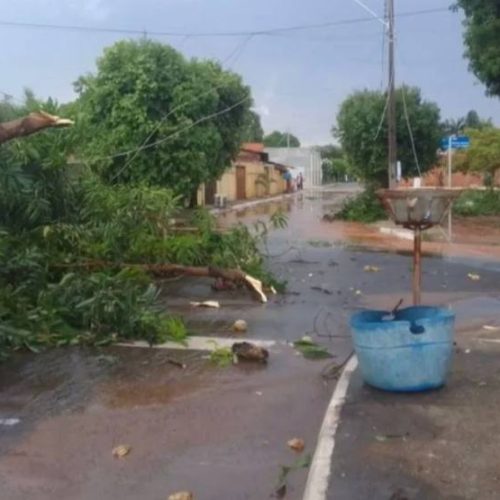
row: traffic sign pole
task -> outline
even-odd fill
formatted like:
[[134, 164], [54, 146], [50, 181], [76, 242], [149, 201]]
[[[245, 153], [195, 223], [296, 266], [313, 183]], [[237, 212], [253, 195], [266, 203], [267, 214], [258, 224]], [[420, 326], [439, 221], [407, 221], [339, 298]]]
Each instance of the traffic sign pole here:
[[[453, 155], [452, 148], [452, 136], [449, 136], [448, 141], [448, 187], [451, 188], [452, 186], [452, 153]], [[452, 206], [450, 205], [448, 216], [448, 237], [450, 244], [452, 241]]]

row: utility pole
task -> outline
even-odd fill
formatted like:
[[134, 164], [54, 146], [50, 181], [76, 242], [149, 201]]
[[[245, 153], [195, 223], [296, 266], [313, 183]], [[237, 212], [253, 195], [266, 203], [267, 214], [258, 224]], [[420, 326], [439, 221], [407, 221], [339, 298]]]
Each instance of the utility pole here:
[[389, 187], [392, 189], [396, 187], [397, 157], [396, 113], [395, 86], [395, 61], [394, 48], [395, 44], [394, 31], [394, 0], [388, 0], [388, 26], [389, 72], [388, 101], [388, 110], [387, 114], [388, 128], [388, 165]]

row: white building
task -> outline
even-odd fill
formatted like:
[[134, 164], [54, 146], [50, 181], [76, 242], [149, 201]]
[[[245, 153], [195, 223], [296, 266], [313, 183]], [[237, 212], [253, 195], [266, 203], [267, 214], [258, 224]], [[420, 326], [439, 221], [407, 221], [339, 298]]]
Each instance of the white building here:
[[296, 178], [300, 171], [304, 178], [304, 187], [308, 188], [322, 185], [322, 160], [319, 152], [313, 148], [303, 147], [292, 147], [288, 148], [265, 148], [265, 152], [269, 154], [269, 160], [287, 166], [294, 167], [291, 174]]

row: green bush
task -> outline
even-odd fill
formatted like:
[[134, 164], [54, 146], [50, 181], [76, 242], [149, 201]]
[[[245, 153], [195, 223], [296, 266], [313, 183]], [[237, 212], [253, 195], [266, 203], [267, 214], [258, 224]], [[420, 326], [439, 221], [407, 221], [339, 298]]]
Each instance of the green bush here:
[[336, 214], [336, 218], [341, 220], [352, 221], [367, 223], [371, 223], [386, 219], [387, 217], [386, 213], [380, 201], [376, 195], [374, 189], [369, 188], [355, 197], [347, 199], [344, 203], [340, 211]]
[[471, 190], [463, 193], [454, 205], [454, 213], [463, 216], [483, 216], [500, 215], [500, 191], [496, 190], [487, 190], [483, 191]]

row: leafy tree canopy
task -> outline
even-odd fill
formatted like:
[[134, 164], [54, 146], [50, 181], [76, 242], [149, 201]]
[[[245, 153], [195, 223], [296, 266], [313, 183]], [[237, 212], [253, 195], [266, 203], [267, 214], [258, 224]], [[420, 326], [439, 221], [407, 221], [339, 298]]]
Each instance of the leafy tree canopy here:
[[290, 133], [282, 132], [278, 131], [274, 131], [264, 137], [264, 143], [266, 147], [287, 147], [288, 145], [291, 147], [300, 147], [300, 142], [297, 137]]
[[465, 116], [457, 119], [449, 119], [443, 122], [443, 130], [444, 134], [448, 135], [459, 134], [463, 133], [465, 129], [482, 129], [486, 127], [491, 127], [492, 125], [491, 119], [486, 120], [479, 117], [478, 113], [474, 110], [470, 110]]
[[178, 52], [169, 46], [149, 40], [122, 41], [105, 50], [104, 55], [98, 60], [96, 74], [81, 77], [75, 85], [80, 97], [78, 121], [82, 136], [86, 138], [85, 147], [80, 155], [88, 161], [107, 182], [145, 183], [170, 187], [180, 194], [188, 196], [203, 182], [218, 178], [238, 151], [248, 119], [251, 102], [249, 89], [236, 74], [223, 70], [218, 63], [210, 61], [187, 60]]
[[466, 46], [466, 55], [470, 61], [470, 69], [486, 87], [488, 94], [500, 96], [500, 3], [496, 0], [457, 0], [456, 7], [462, 9], [465, 15], [464, 25], [465, 29], [464, 37]]
[[[383, 185], [387, 185], [388, 131], [386, 120], [381, 121], [387, 98], [386, 94], [378, 91], [357, 91], [344, 101], [337, 116], [337, 125], [332, 132], [339, 140], [354, 173], [366, 182], [373, 182]], [[404, 176], [416, 175], [418, 171], [412, 150], [410, 135], [404, 112], [403, 90], [413, 134], [417, 156], [422, 170], [424, 171], [432, 166], [436, 158], [436, 153], [442, 132], [440, 124], [440, 110], [436, 104], [422, 99], [420, 89], [413, 87], [401, 87], [396, 92], [398, 158], [402, 163]], [[379, 125], [380, 130], [377, 136]]]
[[471, 129], [466, 131], [471, 139], [471, 146], [466, 152], [463, 168], [473, 171], [487, 173], [492, 177], [496, 170], [500, 168], [500, 129], [492, 127], [477, 130]]
[[249, 111], [246, 116], [246, 119], [242, 137], [242, 142], [248, 142], [263, 143], [264, 133], [261, 123], [259, 114], [254, 111]]

